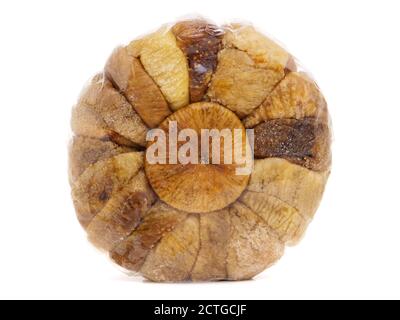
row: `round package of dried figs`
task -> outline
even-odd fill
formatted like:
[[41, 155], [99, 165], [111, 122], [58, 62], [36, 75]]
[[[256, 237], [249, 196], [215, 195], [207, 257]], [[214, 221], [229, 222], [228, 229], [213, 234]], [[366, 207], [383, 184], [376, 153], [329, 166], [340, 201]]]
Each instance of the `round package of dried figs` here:
[[330, 171], [331, 155], [331, 135], [326, 101], [313, 79], [298, 67], [298, 63], [289, 52], [249, 24], [230, 24], [219, 26], [202, 19], [179, 21], [115, 49], [106, 62], [103, 70], [92, 78], [82, 92], [72, 112], [72, 129], [74, 134], [70, 147], [69, 159], [72, 196], [78, 220], [95, 246], [107, 253], [115, 263], [148, 279], [161, 282], [228, 280], [242, 280], [252, 278], [276, 262], [283, 254], [286, 245], [294, 245], [300, 240], [318, 208]]

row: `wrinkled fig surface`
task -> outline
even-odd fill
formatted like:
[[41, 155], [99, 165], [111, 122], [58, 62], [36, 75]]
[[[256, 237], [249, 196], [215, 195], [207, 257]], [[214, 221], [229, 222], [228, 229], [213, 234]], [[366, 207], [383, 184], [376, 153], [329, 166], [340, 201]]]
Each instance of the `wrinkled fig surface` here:
[[[331, 159], [331, 134], [327, 104], [320, 90], [312, 78], [301, 70], [295, 58], [279, 45], [249, 24], [229, 24], [220, 27], [204, 19], [192, 19], [162, 27], [154, 32], [115, 49], [105, 64], [103, 72], [94, 76], [82, 92], [72, 111], [71, 127], [74, 134], [69, 149], [69, 173], [73, 201], [78, 219], [94, 246], [108, 253], [114, 262], [125, 269], [157, 282], [243, 280], [252, 278], [276, 262], [284, 254], [285, 245], [296, 245], [303, 236], [317, 209], [330, 173]], [[156, 163], [149, 158], [151, 152], [158, 156], [157, 140], [151, 139], [152, 129], [159, 129], [165, 136], [165, 163]], [[202, 141], [189, 139], [194, 135], [200, 137], [204, 129], [225, 131], [217, 141], [207, 136], [206, 141], [215, 141], [216, 152], [210, 144], [203, 154]], [[250, 150], [249, 172], [237, 174], [246, 164], [228, 156], [238, 151]], [[177, 149], [187, 162], [174, 162], [173, 141], [174, 135], [185, 138], [176, 140]], [[246, 136], [246, 129], [250, 129], [255, 139]], [[189, 154], [198, 161], [192, 164], [189, 160]], [[176, 131], [170, 131], [171, 124], [175, 124]], [[235, 141], [235, 132], [242, 137]]]
[[124, 95], [148, 127], [152, 128], [156, 127], [161, 122], [171, 113], [167, 102], [158, 86], [147, 73], [138, 58], [132, 57], [124, 46], [116, 49], [111, 56], [108, 61], [105, 68], [106, 73], [114, 84]]
[[299, 120], [295, 119], [278, 119], [268, 120], [258, 125], [254, 129], [255, 138], [254, 145], [254, 156], [257, 158], [278, 157], [286, 159], [294, 163], [304, 166], [309, 169], [321, 171], [326, 170], [330, 164], [330, 154], [329, 150], [330, 138], [328, 124], [317, 121], [313, 118], [304, 118]]
[[[152, 186], [160, 199], [174, 207], [181, 210], [194, 213], [215, 211], [224, 208], [236, 200], [247, 186], [249, 175], [237, 175], [235, 168], [241, 165], [235, 163], [229, 164], [224, 164], [224, 153], [219, 153], [221, 165], [193, 164], [170, 164], [170, 156], [167, 151], [167, 164], [155, 164], [145, 163], [146, 174]], [[201, 129], [212, 128], [220, 130], [229, 129], [233, 136], [235, 129], [243, 131], [244, 137], [244, 128], [238, 117], [226, 108], [214, 103], [203, 102], [190, 105], [177, 111], [163, 122], [160, 126], [166, 134], [168, 142], [168, 123], [175, 120], [179, 129], [191, 128], [200, 135]], [[238, 147], [245, 150], [246, 140]], [[221, 140], [221, 150], [224, 150], [224, 141]], [[198, 154], [199, 162], [202, 155]], [[228, 146], [232, 146], [230, 140]]]
[[173, 110], [176, 110], [189, 104], [189, 81], [188, 66], [186, 58], [184, 54], [178, 46], [177, 41], [172, 31], [165, 27], [141, 39], [133, 41], [129, 44], [127, 49], [129, 54], [139, 58], [148, 74], [152, 77], [159, 87]]
[[[127, 141], [125, 144], [133, 146], [144, 146], [147, 129], [142, 120], [125, 98], [113, 87], [110, 81], [100, 74], [93, 78], [89, 84], [82, 93], [79, 101], [74, 110], [72, 122], [73, 127], [76, 134], [97, 138], [114, 140], [116, 142]], [[94, 117], [93, 122], [86, 117]]]
[[222, 47], [222, 40], [223, 30], [216, 26], [205, 21], [199, 20], [189, 20], [175, 24], [172, 30], [177, 40], [179, 46], [187, 57], [189, 69], [190, 97], [191, 102], [197, 102], [202, 100], [207, 90], [209, 83], [217, 65], [218, 59], [218, 53]]
[[282, 69], [277, 71], [272, 69], [261, 68], [247, 53], [236, 49], [228, 49], [222, 50], [219, 54], [218, 66], [211, 82], [208, 94], [211, 100], [220, 103], [236, 113], [241, 118], [249, 114], [263, 102], [276, 85], [284, 76], [284, 70]]

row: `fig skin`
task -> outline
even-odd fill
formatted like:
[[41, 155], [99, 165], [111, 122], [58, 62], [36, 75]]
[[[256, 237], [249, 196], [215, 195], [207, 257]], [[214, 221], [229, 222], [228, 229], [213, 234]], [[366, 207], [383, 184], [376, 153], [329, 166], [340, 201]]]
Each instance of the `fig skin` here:
[[222, 47], [222, 37], [224, 33], [221, 28], [204, 20], [188, 20], [177, 23], [172, 27], [172, 31], [176, 37], [178, 45], [186, 55], [188, 61], [189, 73], [189, 80], [190, 100], [192, 103], [202, 101], [208, 88], [209, 83], [217, 65], [218, 59], [218, 53]]
[[258, 125], [254, 129], [254, 134], [255, 138], [254, 147], [254, 156], [257, 158], [272, 158], [277, 157], [285, 159], [293, 163], [301, 165], [311, 170], [322, 171], [326, 170], [330, 165], [331, 158], [330, 151], [330, 133], [328, 125], [319, 122], [314, 118], [305, 118], [300, 120], [294, 119], [275, 119], [266, 121]]

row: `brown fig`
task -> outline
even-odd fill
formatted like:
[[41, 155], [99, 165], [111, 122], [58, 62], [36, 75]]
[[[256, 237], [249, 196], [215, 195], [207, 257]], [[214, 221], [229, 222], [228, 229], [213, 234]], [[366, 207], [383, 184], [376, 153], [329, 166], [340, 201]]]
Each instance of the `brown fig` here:
[[129, 54], [127, 48], [123, 47], [119, 47], [113, 52], [106, 65], [105, 70], [107, 75], [118, 89], [122, 92], [147, 126], [151, 128], [157, 127], [171, 112], [165, 99], [156, 83], [147, 73], [138, 59]]
[[190, 102], [197, 102], [203, 100], [205, 94], [212, 76], [216, 68], [218, 60], [218, 53], [222, 47], [222, 42], [223, 30], [217, 26], [204, 20], [188, 20], [176, 23], [173, 27], [172, 30], [177, 40], [179, 46], [187, 57], [189, 69], [189, 78]]
[[[114, 133], [129, 141], [134, 145], [139, 146], [145, 146], [146, 134], [147, 129], [143, 122], [128, 102], [112, 85], [101, 73], [93, 78], [91, 82], [88, 86], [82, 93], [77, 106], [77, 116], [73, 118], [73, 125], [75, 122], [77, 130], [81, 127], [85, 127], [88, 122], [91, 123], [86, 118], [79, 114], [79, 109], [90, 110], [85, 113], [91, 112], [93, 117], [97, 117], [99, 123], [97, 127], [104, 127], [100, 122], [104, 123], [106, 127], [112, 132], [110, 137], [112, 138]], [[89, 137], [98, 137], [96, 133], [92, 134], [88, 134]], [[75, 131], [76, 134], [86, 135], [79, 132]]]

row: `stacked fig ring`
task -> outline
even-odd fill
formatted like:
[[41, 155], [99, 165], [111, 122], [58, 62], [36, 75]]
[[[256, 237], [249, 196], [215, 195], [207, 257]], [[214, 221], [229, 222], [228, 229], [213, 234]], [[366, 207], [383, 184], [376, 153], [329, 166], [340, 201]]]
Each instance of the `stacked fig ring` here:
[[[115, 49], [108, 60], [102, 72], [93, 77], [81, 94], [72, 112], [72, 128], [74, 135], [70, 147], [70, 179], [73, 200], [78, 219], [95, 246], [109, 253], [112, 260], [125, 269], [137, 273], [153, 281], [164, 282], [250, 279], [277, 261], [282, 255], [286, 245], [294, 245], [300, 240], [317, 209], [330, 171], [331, 159], [331, 136], [327, 104], [318, 87], [308, 74], [300, 70], [297, 61], [283, 48], [250, 25], [232, 24], [219, 27], [203, 19], [179, 21]], [[188, 127], [199, 133], [203, 129], [253, 130], [252, 170], [246, 174], [237, 175], [238, 164], [151, 163], [146, 156], [146, 151], [152, 145], [147, 136], [151, 129], [161, 129], [168, 135], [168, 126], [173, 121], [177, 124], [178, 132]]]

